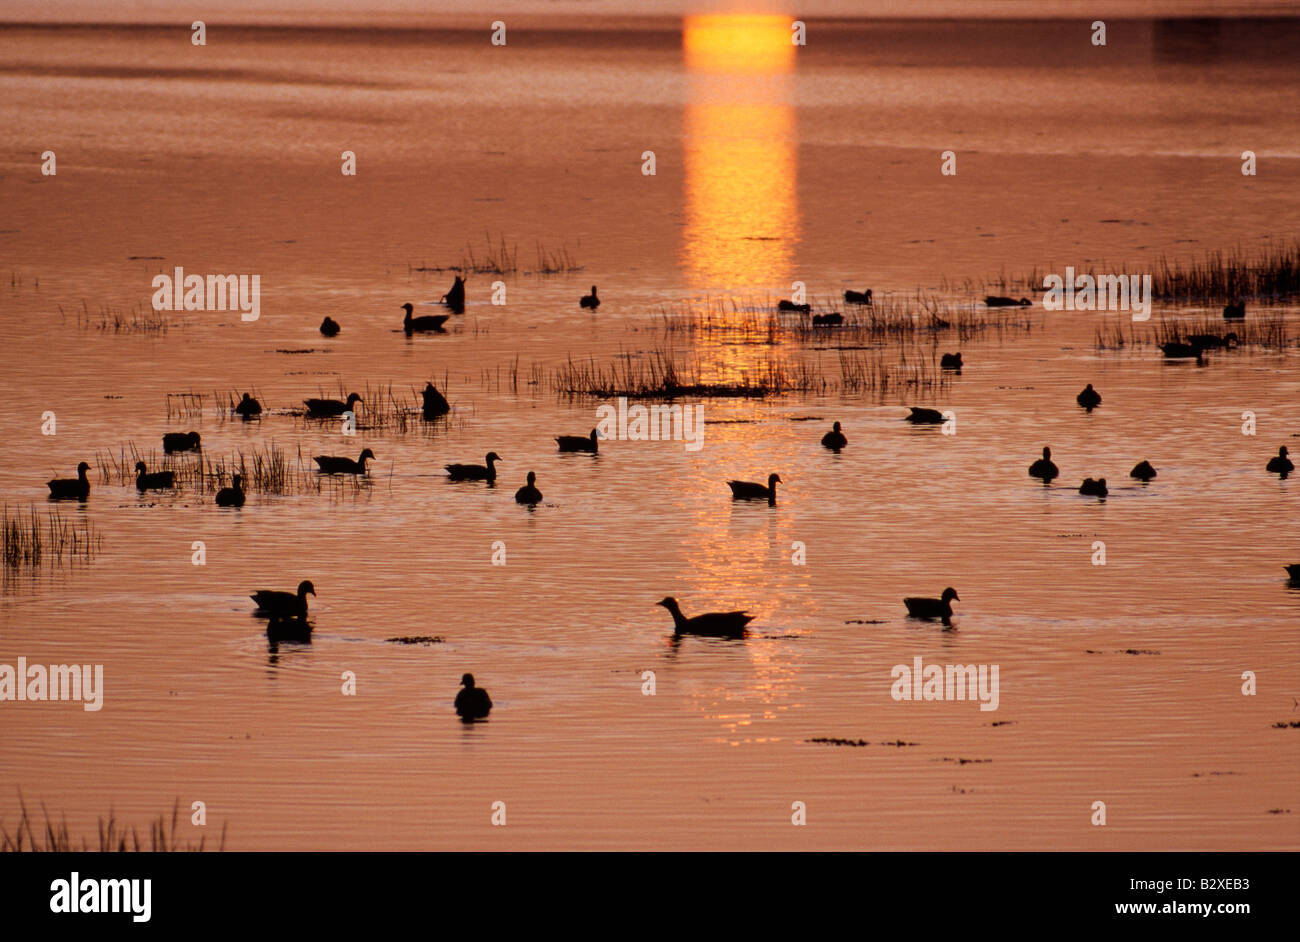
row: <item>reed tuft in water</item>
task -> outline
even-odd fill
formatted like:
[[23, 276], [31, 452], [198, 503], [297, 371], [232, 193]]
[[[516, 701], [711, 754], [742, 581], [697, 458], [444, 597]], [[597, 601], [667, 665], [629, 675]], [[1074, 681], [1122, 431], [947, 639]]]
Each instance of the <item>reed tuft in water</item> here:
[[[179, 801], [174, 804], [170, 819], [163, 813], [149, 822], [147, 836], [143, 838], [136, 826], [122, 824], [111, 810], [107, 818], [99, 818], [94, 843], [85, 837], [71, 835], [65, 816], [55, 823], [42, 802], [43, 824], [37, 825], [19, 794], [20, 815], [13, 833], [0, 821], [0, 852], [18, 853], [25, 852], [49, 853], [88, 852], [142, 852], [159, 853], [182, 852], [202, 852], [208, 849], [206, 835], [196, 842], [183, 840], [177, 835], [180, 816]], [[223, 823], [219, 844], [213, 850], [219, 852], [225, 849], [226, 827]]]

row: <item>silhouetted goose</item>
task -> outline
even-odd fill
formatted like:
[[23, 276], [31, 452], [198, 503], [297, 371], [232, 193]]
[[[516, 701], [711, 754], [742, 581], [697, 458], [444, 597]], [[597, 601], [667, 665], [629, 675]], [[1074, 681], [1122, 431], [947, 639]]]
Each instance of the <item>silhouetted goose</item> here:
[[353, 409], [354, 404], [363, 401], [361, 396], [354, 392], [349, 395], [346, 401], [330, 399], [310, 399], [304, 400], [307, 407], [307, 414], [312, 417], [329, 417], [340, 416]]
[[601, 302], [597, 295], [597, 287], [593, 284], [590, 294], [582, 297], [580, 300], [580, 307], [594, 310], [599, 307]]
[[1288, 456], [1289, 452], [1287, 446], [1281, 446], [1278, 455], [1273, 457], [1268, 463], [1266, 469], [1268, 472], [1280, 474], [1284, 478], [1289, 474], [1294, 471], [1294, 465]]
[[834, 327], [843, 325], [843, 315], [836, 312], [813, 315], [812, 322], [813, 327]]
[[594, 454], [598, 452], [598, 431], [593, 428], [589, 437], [575, 436], [556, 436], [559, 452], [589, 452]]
[[927, 408], [909, 407], [911, 414], [904, 419], [907, 421], [918, 424], [941, 424], [945, 421], [943, 415], [940, 411]]
[[1199, 361], [1202, 359], [1201, 348], [1190, 343], [1172, 342], [1159, 345], [1165, 358], [1170, 359], [1186, 359], [1193, 358]]
[[940, 365], [941, 369], [961, 371], [962, 367], [962, 355], [960, 352], [943, 354], [941, 358]]
[[871, 288], [863, 292], [848, 290], [844, 291], [844, 299], [847, 304], [872, 305], [873, 301]]
[[735, 480], [727, 482], [732, 492], [733, 500], [765, 500], [770, 504], [776, 504], [776, 484], [782, 482], [778, 474], [773, 473], [768, 476], [768, 485], [758, 483]]
[[444, 467], [452, 481], [481, 480], [491, 483], [495, 481], [496, 477], [495, 462], [503, 460], [494, 452], [488, 452], [485, 458], [485, 465], [462, 464], [449, 464]]
[[837, 421], [833, 423], [833, 429], [824, 435], [821, 440], [821, 444], [827, 448], [837, 452], [844, 448], [847, 444], [847, 439], [841, 430], [841, 423]]
[[1157, 471], [1148, 461], [1143, 460], [1131, 470], [1130, 475], [1133, 478], [1144, 482], [1148, 482], [1157, 476]]
[[315, 595], [314, 584], [309, 580], [303, 580], [298, 587], [296, 593], [276, 590], [260, 590], [249, 596], [256, 604], [256, 615], [284, 618], [307, 619], [307, 594]]
[[486, 690], [475, 685], [475, 680], [472, 674], [466, 672], [461, 679], [462, 688], [457, 694], [454, 701], [455, 712], [464, 720], [471, 721], [486, 718], [492, 707], [492, 702]]
[[87, 499], [90, 488], [87, 473], [90, 467], [88, 463], [82, 461], [77, 467], [78, 477], [74, 479], [53, 479], [47, 482], [50, 493], [50, 499], [59, 500], [67, 500], [72, 499], [83, 501]]
[[403, 328], [408, 335], [417, 332], [425, 332], [442, 331], [444, 323], [449, 319], [451, 315], [429, 315], [417, 317], [412, 317], [413, 307], [409, 302], [401, 306], [405, 312]]
[[136, 476], [136, 486], [138, 491], [170, 489], [174, 487], [174, 471], [164, 471], [148, 473], [145, 462], [138, 460], [135, 466]]
[[458, 276], [454, 276], [454, 282], [452, 288], [439, 300], [456, 314], [463, 313], [465, 305], [465, 278]]
[[807, 303], [801, 304], [796, 304], [789, 300], [783, 299], [778, 302], [778, 311], [785, 311], [807, 313], [811, 313], [811, 305]]
[[1291, 583], [1300, 587], [1300, 564], [1290, 564], [1285, 566], [1290, 578]]
[[1091, 384], [1087, 384], [1086, 388], [1077, 395], [1076, 400], [1079, 406], [1090, 412], [1101, 403], [1101, 398], [1100, 394], [1096, 392]]
[[341, 329], [339, 324], [327, 315], [323, 320], [319, 328], [320, 333], [326, 337], [332, 337], [337, 336]]
[[259, 401], [246, 392], [242, 396], [241, 401], [236, 405], [234, 411], [239, 415], [246, 420], [259, 415], [262, 413], [262, 407]]
[[1244, 319], [1246, 313], [1244, 301], [1237, 301], [1227, 304], [1223, 309], [1223, 318], [1229, 320], [1240, 320]]
[[1203, 349], [1231, 348], [1237, 345], [1238, 337], [1233, 331], [1222, 336], [1215, 334], [1193, 334], [1188, 338], [1188, 342]]
[[220, 489], [215, 496], [216, 505], [222, 507], [242, 507], [245, 502], [245, 496], [242, 486], [242, 476], [237, 474], [232, 476], [232, 486]]
[[310, 643], [313, 626], [303, 617], [289, 617], [277, 615], [273, 615], [268, 622], [267, 633], [268, 640], [273, 643]]
[[952, 614], [951, 601], [960, 601], [958, 594], [954, 588], [948, 587], [943, 590], [940, 598], [910, 597], [902, 599], [910, 617], [929, 620], [940, 618], [945, 626], [950, 626]]
[[536, 476], [534, 472], [530, 471], [527, 475], [527, 483], [515, 493], [515, 499], [517, 503], [528, 505], [534, 505], [542, 501], [543, 495], [535, 485]]
[[1095, 480], [1091, 478], [1086, 478], [1078, 489], [1078, 493], [1088, 496], [1104, 497], [1108, 495], [1108, 490], [1105, 478]]
[[424, 419], [431, 420], [446, 415], [451, 411], [449, 403], [441, 393], [435, 388], [431, 382], [427, 382], [425, 388], [422, 392], [422, 413]]
[[718, 637], [740, 637], [744, 635], [747, 624], [755, 618], [742, 611], [707, 613], [688, 618], [682, 613], [676, 598], [667, 597], [655, 604], [665, 607], [673, 617], [676, 635], [689, 634]]
[[167, 433], [162, 436], [164, 452], [168, 454], [181, 452], [201, 450], [201, 439], [199, 433], [193, 431], [186, 433]]
[[1027, 298], [1023, 297], [1018, 300], [1005, 296], [986, 296], [985, 303], [987, 307], [1031, 306], [1032, 302]]
[[355, 461], [345, 457], [325, 456], [316, 456], [312, 459], [317, 463], [320, 474], [351, 474], [362, 475], [366, 473], [366, 462], [375, 458], [373, 451], [369, 448], [365, 448], [360, 454], [359, 458]]
[[1050, 484], [1052, 480], [1059, 476], [1059, 469], [1051, 460], [1051, 448], [1045, 446], [1042, 451], [1042, 457], [1031, 464], [1028, 472], [1030, 476], [1041, 479], [1046, 484]]

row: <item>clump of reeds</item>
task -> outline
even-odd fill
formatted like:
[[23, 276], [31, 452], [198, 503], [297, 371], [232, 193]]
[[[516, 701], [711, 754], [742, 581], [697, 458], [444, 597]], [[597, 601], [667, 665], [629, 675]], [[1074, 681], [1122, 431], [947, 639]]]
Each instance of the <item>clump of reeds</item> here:
[[47, 508], [43, 520], [35, 505], [30, 506], [25, 513], [21, 510], [11, 511], [7, 504], [0, 511], [0, 524], [3, 528], [3, 563], [7, 570], [39, 567], [47, 563], [60, 565], [66, 562], [90, 562], [102, 548], [102, 537], [89, 520], [67, 521], [58, 508]]
[[684, 396], [724, 398], [760, 398], [796, 390], [793, 380], [777, 362], [767, 361], [753, 370], [741, 370], [734, 377], [705, 380], [700, 377], [698, 364], [680, 363], [672, 353], [660, 350], [641, 358], [625, 353], [609, 364], [597, 364], [594, 359], [577, 363], [571, 358], [556, 370], [552, 379], [553, 390], [564, 395], [600, 398], [659, 399], [668, 400]]
[[582, 270], [582, 266], [578, 264], [566, 247], [553, 250], [543, 247], [540, 242], [536, 244], [537, 261], [533, 273], [548, 275], [555, 274], [574, 273]]
[[168, 419], [202, 417], [204, 404], [204, 397], [203, 393], [188, 392], [166, 393], [166, 414]]
[[78, 313], [78, 325], [80, 329], [97, 329], [104, 332], [121, 333], [166, 333], [169, 326], [165, 312], [156, 311], [151, 308], [146, 309], [138, 305], [128, 313], [119, 307], [101, 306], [96, 314], [92, 314], [83, 300], [81, 309]]
[[885, 350], [867, 351], [840, 351], [840, 391], [853, 394], [872, 393], [881, 398], [894, 394], [922, 391], [933, 393], [945, 390], [951, 382], [953, 374], [938, 367], [938, 353], [933, 348], [927, 353], [915, 348], [901, 347], [893, 354]]
[[1171, 261], [1163, 255], [1157, 262], [1152, 273], [1152, 291], [1154, 297], [1164, 300], [1209, 301], [1228, 301], [1236, 299], [1274, 299], [1290, 297], [1300, 293], [1300, 242], [1294, 241], [1288, 244], [1270, 245], [1257, 255], [1249, 256], [1240, 247], [1227, 253], [1217, 249], [1191, 261]]
[[501, 235], [495, 245], [490, 234], [485, 234], [485, 247], [477, 254], [472, 245], [467, 243], [463, 251], [459, 267], [459, 271], [480, 274], [511, 274], [518, 271], [518, 256], [517, 247], [509, 247]]
[[[47, 853], [88, 852], [202, 852], [208, 849], [206, 835], [196, 842], [183, 840], [178, 836], [179, 800], [174, 805], [170, 819], [163, 813], [148, 823], [148, 837], [143, 840], [136, 826], [122, 824], [110, 810], [108, 818], [99, 817], [95, 844], [85, 837], [75, 837], [70, 833], [65, 816], [55, 823], [42, 802], [43, 824], [37, 825], [20, 795], [20, 816], [13, 833], [0, 821], [0, 852], [43, 852]], [[220, 840], [215, 850], [224, 851], [227, 825], [223, 824]]]

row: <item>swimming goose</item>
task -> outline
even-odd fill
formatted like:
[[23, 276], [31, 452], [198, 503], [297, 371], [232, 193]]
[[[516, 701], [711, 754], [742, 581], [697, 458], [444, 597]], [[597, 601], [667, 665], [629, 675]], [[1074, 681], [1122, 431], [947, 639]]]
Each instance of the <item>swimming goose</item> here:
[[872, 290], [868, 289], [864, 292], [859, 292], [847, 289], [844, 293], [844, 299], [846, 303], [864, 305], [872, 305]]
[[727, 482], [732, 492], [733, 500], [765, 500], [771, 505], [775, 505], [776, 499], [776, 483], [783, 483], [777, 473], [771, 473], [768, 478], [768, 485], [758, 483], [735, 480]]
[[802, 304], [796, 304], [789, 300], [783, 299], [778, 302], [778, 311], [788, 311], [804, 313], [811, 313], [811, 304], [806, 303]]
[[682, 614], [676, 598], [667, 597], [655, 604], [665, 607], [673, 617], [676, 635], [689, 634], [718, 637], [740, 637], [744, 635], [747, 624], [755, 618], [743, 611], [707, 613], [688, 618]]
[[454, 276], [454, 282], [452, 287], [439, 301], [457, 314], [463, 313], [465, 305], [465, 278], [458, 276]]
[[472, 674], [466, 672], [462, 677], [461, 684], [463, 688], [457, 694], [454, 701], [454, 707], [457, 714], [465, 721], [471, 721], [486, 718], [492, 707], [492, 702], [486, 690], [475, 685], [475, 680]]
[[1172, 342], [1159, 345], [1165, 358], [1170, 359], [1191, 359], [1202, 360], [1202, 348], [1190, 343]]
[[1104, 497], [1108, 495], [1108, 490], [1105, 477], [1095, 480], [1091, 478], [1086, 478], [1078, 489], [1078, 493], [1088, 496]]
[[373, 451], [369, 448], [365, 448], [360, 454], [359, 458], [355, 461], [345, 457], [325, 456], [317, 456], [312, 459], [318, 464], [319, 472], [325, 474], [349, 474], [364, 475], [366, 471], [366, 462], [375, 458]]
[[431, 420], [447, 414], [451, 411], [449, 403], [441, 393], [435, 388], [431, 382], [427, 382], [422, 394], [423, 403], [422, 407], [423, 419]]
[[251, 397], [249, 393], [245, 392], [242, 397], [241, 401], [235, 406], [234, 411], [244, 419], [246, 420], [254, 416], [260, 415], [262, 411], [262, 407], [258, 400]]
[[326, 337], [332, 337], [337, 336], [341, 329], [339, 324], [327, 315], [323, 320], [319, 328], [320, 333]]
[[598, 431], [593, 428], [589, 437], [575, 436], [556, 436], [559, 452], [589, 452], [593, 454], [598, 453]]
[[841, 423], [837, 421], [833, 423], [833, 429], [824, 435], [821, 440], [821, 444], [825, 447], [834, 451], [838, 452], [847, 445], [847, 439], [841, 430]]
[[542, 501], [543, 496], [539, 489], [535, 486], [536, 475], [533, 471], [529, 471], [527, 475], [527, 483], [515, 493], [515, 499], [517, 503], [528, 505], [534, 505]]
[[147, 473], [146, 463], [138, 460], [135, 466], [136, 476], [136, 486], [138, 491], [170, 489], [174, 487], [174, 472], [169, 470], [151, 473]]
[[812, 322], [812, 327], [831, 327], [842, 326], [843, 322], [843, 315], [837, 312], [818, 314], [813, 315]]
[[1244, 301], [1239, 300], [1228, 304], [1223, 308], [1223, 318], [1229, 320], [1240, 320], [1244, 319], [1246, 313]]
[[289, 617], [278, 615], [273, 615], [269, 618], [266, 635], [272, 644], [285, 642], [310, 644], [313, 627], [304, 617]]
[[1101, 404], [1101, 396], [1093, 388], [1092, 384], [1089, 383], [1084, 390], [1077, 395], [1076, 401], [1079, 405], [1089, 412]]
[[946, 353], [942, 355], [940, 363], [941, 369], [961, 371], [962, 367], [962, 354], [958, 352], [956, 353]]
[[580, 307], [594, 310], [599, 307], [601, 302], [597, 295], [597, 288], [594, 284], [591, 289], [591, 295], [583, 296], [580, 300]]
[[1192, 344], [1203, 349], [1233, 348], [1238, 344], [1238, 337], [1235, 332], [1230, 332], [1222, 336], [1215, 334], [1192, 334], [1187, 340]]
[[494, 482], [496, 477], [495, 462], [503, 460], [494, 452], [488, 452], [485, 458], [486, 465], [458, 464], [445, 465], [445, 469], [452, 481], [484, 480], [490, 484]]
[[1050, 484], [1052, 480], [1059, 476], [1059, 469], [1051, 460], [1051, 448], [1045, 446], [1042, 451], [1042, 458], [1033, 462], [1029, 468], [1029, 475], [1040, 479], [1046, 484]]
[[1132, 469], [1129, 476], [1144, 482], [1148, 482], [1157, 476], [1157, 471], [1148, 461], [1143, 460]]
[[307, 414], [311, 417], [327, 417], [340, 416], [347, 412], [352, 410], [355, 403], [363, 402], [362, 397], [354, 392], [349, 395], [346, 402], [332, 399], [310, 399], [304, 400], [307, 407]]
[[911, 414], [904, 420], [917, 424], [941, 424], [945, 421], [942, 413], [937, 410], [925, 408], [910, 407]]
[[187, 433], [167, 433], [163, 435], [163, 447], [166, 454], [181, 452], [201, 450], [201, 441], [199, 433], [192, 431]]
[[951, 601], [960, 601], [958, 594], [954, 588], [948, 587], [943, 590], [940, 598], [910, 597], [902, 599], [910, 617], [929, 620], [940, 618], [945, 626], [950, 626], [952, 614]]
[[1281, 446], [1278, 455], [1273, 457], [1268, 463], [1266, 469], [1268, 472], [1280, 474], [1284, 478], [1294, 470], [1294, 464], [1288, 457], [1289, 452], [1287, 446]]
[[216, 505], [222, 507], [242, 507], [245, 502], [245, 496], [242, 486], [242, 476], [235, 473], [232, 477], [232, 483], [230, 487], [220, 489], [215, 496]]
[[1290, 578], [1290, 580], [1293, 585], [1300, 586], [1300, 564], [1290, 564], [1285, 566]]
[[315, 595], [314, 584], [309, 580], [303, 580], [298, 587], [296, 593], [274, 590], [259, 590], [250, 596], [257, 606], [254, 614], [258, 615], [282, 618], [307, 618], [307, 594]]
[[1027, 298], [1022, 297], [1018, 300], [1005, 296], [986, 296], [985, 303], [987, 307], [1031, 306], [1032, 302]]
[[417, 332], [443, 331], [443, 324], [449, 319], [451, 315], [429, 315], [418, 317], [412, 317], [413, 305], [408, 302], [401, 306], [405, 312], [403, 328], [408, 335]]
[[87, 473], [90, 467], [88, 463], [82, 461], [77, 467], [78, 477], [74, 479], [53, 479], [47, 482], [50, 493], [50, 499], [57, 500], [75, 499], [83, 502], [87, 499], [90, 488]]

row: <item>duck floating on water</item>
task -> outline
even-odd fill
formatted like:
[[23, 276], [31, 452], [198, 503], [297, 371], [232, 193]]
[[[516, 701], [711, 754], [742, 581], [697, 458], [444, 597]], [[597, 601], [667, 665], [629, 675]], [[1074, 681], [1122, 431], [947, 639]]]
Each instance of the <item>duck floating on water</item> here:
[[863, 292], [848, 290], [844, 291], [844, 298], [845, 302], [850, 304], [869, 305], [873, 305], [872, 292], [871, 288]]
[[1095, 391], [1090, 382], [1076, 397], [1076, 402], [1087, 411], [1090, 412], [1101, 404], [1101, 397], [1099, 393]]
[[811, 304], [806, 303], [802, 304], [798, 304], [786, 299], [781, 299], [778, 304], [778, 311], [784, 311], [806, 313], [811, 313]]
[[259, 401], [246, 392], [244, 392], [241, 401], [235, 406], [234, 411], [245, 420], [258, 416], [262, 413], [262, 407]]
[[1091, 478], [1085, 478], [1078, 490], [1081, 495], [1101, 497], [1106, 497], [1108, 494], [1106, 479], [1102, 478], [1095, 480]]
[[952, 586], [944, 589], [939, 598], [915, 597], [904, 598], [903, 602], [910, 617], [927, 620], [940, 619], [945, 626], [951, 626], [951, 618], [953, 614], [951, 606], [951, 601], [960, 601], [957, 591]]
[[747, 624], [756, 617], [741, 611], [707, 613], [688, 618], [682, 612], [676, 598], [667, 597], [655, 604], [665, 607], [673, 617], [675, 635], [690, 634], [717, 637], [742, 637], [745, 633]]
[[1175, 342], [1160, 344], [1164, 357], [1168, 359], [1193, 359], [1202, 362], [1202, 348], [1191, 343]]
[[597, 295], [597, 285], [592, 285], [590, 294], [582, 297], [580, 300], [580, 307], [594, 310], [598, 308], [601, 302]]
[[1288, 458], [1289, 452], [1287, 446], [1280, 446], [1278, 455], [1273, 457], [1266, 466], [1266, 470], [1271, 473], [1278, 473], [1284, 480], [1294, 469], [1294, 463]]
[[515, 492], [515, 501], [520, 504], [532, 506], [541, 502], [543, 498], [542, 492], [535, 486], [536, 476], [533, 471], [529, 471], [526, 477], [526, 484]]
[[847, 439], [841, 430], [841, 423], [837, 421], [833, 423], [832, 430], [826, 433], [821, 440], [821, 444], [825, 447], [833, 451], [838, 452], [847, 446]]
[[443, 395], [435, 388], [431, 382], [427, 382], [425, 388], [422, 392], [422, 414], [424, 419], [431, 420], [446, 415], [451, 411], [449, 403]]
[[942, 424], [945, 420], [942, 412], [933, 409], [916, 407], [909, 407], [910, 411], [910, 416], [904, 417], [906, 421], [917, 424]]
[[485, 465], [463, 464], [449, 464], [444, 467], [452, 481], [486, 481], [490, 484], [494, 483], [497, 475], [495, 463], [502, 460], [496, 452], [489, 452], [485, 457]]
[[360, 395], [354, 392], [348, 396], [346, 401], [331, 399], [310, 399], [304, 400], [307, 407], [307, 415], [311, 417], [336, 417], [353, 410], [355, 404], [363, 401]]
[[599, 437], [597, 429], [592, 428], [589, 437], [577, 436], [557, 436], [556, 440], [559, 452], [588, 452], [594, 454], [598, 453], [598, 443]]
[[835, 327], [842, 326], [843, 322], [843, 315], [837, 312], [819, 314], [813, 315], [812, 322], [812, 327]]
[[1032, 302], [1027, 298], [1023, 297], [1018, 300], [1007, 296], [986, 296], [985, 301], [986, 307], [1032, 306]]
[[407, 335], [419, 332], [443, 332], [443, 324], [450, 319], [450, 315], [429, 315], [417, 317], [412, 317], [413, 305], [408, 302], [401, 306], [405, 313], [403, 324], [403, 329]]
[[200, 434], [194, 430], [187, 433], [165, 433], [162, 438], [164, 452], [168, 454], [201, 450], [201, 441]]
[[340, 325], [329, 316], [325, 316], [319, 328], [320, 333], [324, 336], [330, 338], [337, 336], [341, 330]]
[[376, 459], [373, 452], [370, 448], [366, 448], [361, 451], [359, 458], [355, 462], [347, 457], [325, 456], [316, 456], [312, 459], [317, 463], [319, 472], [325, 474], [347, 474], [362, 475], [366, 474], [366, 461]]
[[138, 491], [143, 492], [147, 490], [164, 490], [174, 488], [174, 472], [169, 470], [151, 473], [147, 472], [145, 461], [137, 461], [135, 466], [136, 476], [136, 486]]
[[242, 476], [236, 473], [232, 478], [232, 483], [230, 487], [220, 489], [215, 496], [215, 504], [220, 507], [242, 507], [245, 502], [245, 494], [242, 487]]
[[464, 721], [469, 722], [486, 718], [492, 707], [492, 702], [485, 688], [477, 687], [473, 675], [465, 672], [461, 680], [462, 689], [457, 693], [454, 702], [454, 707], [456, 712]]
[[249, 596], [256, 604], [255, 615], [273, 617], [306, 619], [308, 611], [306, 598], [308, 594], [315, 595], [314, 584], [309, 580], [303, 580], [297, 588], [296, 593], [276, 590], [260, 590]]
[[1146, 483], [1157, 477], [1157, 471], [1148, 461], [1143, 460], [1134, 467], [1130, 473], [1130, 477]]
[[1231, 348], [1236, 346], [1239, 338], [1234, 331], [1221, 336], [1217, 334], [1193, 334], [1188, 338], [1188, 342], [1203, 349]]
[[1243, 320], [1246, 315], [1245, 302], [1241, 300], [1237, 300], [1226, 305], [1223, 309], [1223, 318], [1227, 320]]
[[771, 473], [768, 478], [767, 486], [759, 483], [734, 480], [727, 482], [732, 492], [732, 500], [766, 500], [771, 506], [776, 504], [776, 483], [783, 483], [778, 473]]
[[962, 368], [962, 355], [959, 351], [955, 353], [946, 353], [942, 355], [940, 363], [941, 369], [952, 370], [960, 372]]
[[465, 305], [465, 278], [460, 276], [454, 276], [454, 282], [452, 287], [439, 301], [457, 314], [463, 313]]
[[1059, 474], [1059, 469], [1051, 460], [1051, 448], [1046, 446], [1042, 449], [1042, 457], [1031, 464], [1028, 472], [1031, 477], [1041, 479], [1045, 485], [1050, 484]]
[[86, 501], [90, 490], [90, 486], [87, 474], [90, 467], [85, 461], [79, 463], [77, 470], [78, 477], [73, 479], [53, 479], [47, 482], [50, 493], [50, 499], [57, 500], [71, 500]]

